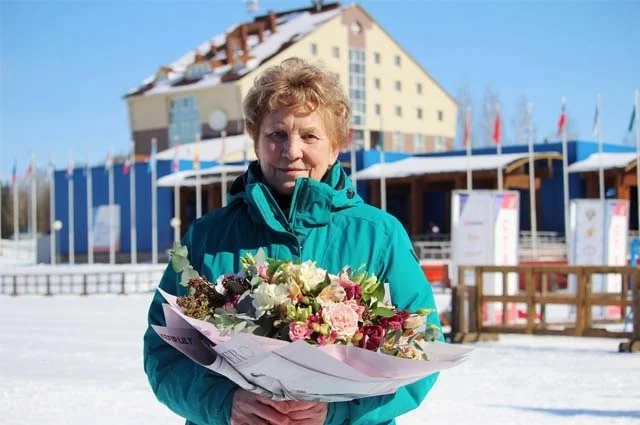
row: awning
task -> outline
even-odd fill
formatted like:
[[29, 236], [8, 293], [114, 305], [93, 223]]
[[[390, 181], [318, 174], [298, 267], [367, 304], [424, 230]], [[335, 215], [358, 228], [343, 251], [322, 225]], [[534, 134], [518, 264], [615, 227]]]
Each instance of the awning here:
[[[528, 153], [513, 153], [499, 155], [474, 155], [469, 158], [464, 156], [412, 157], [392, 162], [375, 164], [365, 169], [356, 172], [355, 175], [358, 180], [367, 180], [385, 178], [398, 178], [421, 175], [453, 173], [462, 173], [468, 170], [477, 171], [495, 170], [499, 168], [509, 170], [528, 162]], [[536, 152], [533, 160], [548, 159], [562, 160], [561, 154], [553, 152]]]
[[[224, 162], [234, 162], [243, 160], [245, 150], [246, 152], [247, 160], [251, 161], [256, 159], [254, 151], [252, 138], [245, 134], [231, 136], [225, 137], [225, 153]], [[222, 162], [223, 158], [221, 158], [222, 150], [222, 138], [214, 138], [201, 140], [198, 147], [200, 161], [211, 161]], [[180, 160], [186, 160], [193, 161], [195, 152], [195, 143], [180, 145], [177, 150], [172, 147], [157, 154], [157, 159], [162, 160], [173, 160], [176, 156]]]
[[200, 185], [206, 185], [221, 182], [223, 179], [223, 172], [226, 182], [232, 181], [238, 176], [242, 174], [247, 169], [247, 165], [220, 165], [204, 169], [196, 170], [189, 170], [179, 171], [162, 177], [157, 180], [158, 187], [172, 187], [176, 186], [187, 187], [193, 187], [197, 185], [196, 177], [199, 173], [200, 177]]
[[586, 172], [592, 172], [599, 171], [601, 165], [603, 170], [614, 169], [624, 169], [628, 170], [635, 167], [635, 162], [637, 157], [635, 152], [626, 152], [624, 153], [596, 153], [592, 154], [584, 160], [573, 163], [568, 167], [568, 171], [573, 173]]

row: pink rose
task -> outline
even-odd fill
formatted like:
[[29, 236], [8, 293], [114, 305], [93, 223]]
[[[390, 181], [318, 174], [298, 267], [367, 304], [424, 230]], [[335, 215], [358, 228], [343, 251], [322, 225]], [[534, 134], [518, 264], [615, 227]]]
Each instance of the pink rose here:
[[313, 332], [304, 324], [299, 324], [295, 322], [289, 323], [289, 337], [291, 341], [294, 341], [307, 338]]
[[358, 323], [359, 317], [357, 312], [350, 306], [344, 303], [331, 303], [324, 306], [322, 311], [324, 322], [329, 325], [331, 329], [337, 333], [338, 338], [344, 338], [349, 339], [358, 331]]
[[269, 278], [267, 274], [268, 269], [268, 265], [261, 265], [257, 266], [258, 275], [264, 280], [268, 282]]
[[344, 304], [352, 308], [358, 315], [359, 322], [363, 320], [363, 314], [365, 310], [364, 306], [359, 304], [356, 300], [352, 299], [349, 300], [344, 302]]

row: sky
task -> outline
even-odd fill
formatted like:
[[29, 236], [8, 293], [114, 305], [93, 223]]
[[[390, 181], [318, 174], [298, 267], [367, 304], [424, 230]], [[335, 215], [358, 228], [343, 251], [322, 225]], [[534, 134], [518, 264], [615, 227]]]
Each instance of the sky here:
[[[130, 131], [124, 94], [158, 69], [234, 24], [251, 19], [242, 0], [179, 1], [175, 0], [82, 0], [0, 1], [0, 180], [9, 181], [14, 161], [21, 176], [32, 154], [42, 168], [51, 160], [58, 168], [65, 168], [71, 152], [75, 162], [101, 163], [109, 152], [126, 153], [129, 147]], [[640, 86], [640, 1], [472, 1], [364, 0], [359, 3], [389, 33], [455, 98], [465, 91], [470, 94], [474, 110], [479, 110], [488, 86], [500, 97], [504, 119], [505, 145], [513, 139], [513, 125], [522, 96], [532, 103], [538, 138], [554, 135], [563, 96], [567, 98], [567, 112], [579, 139], [591, 140], [596, 94], [601, 94], [601, 135], [606, 142], [623, 143], [633, 107], [633, 90]], [[310, 6], [309, 0], [261, 0], [260, 12]], [[481, 116], [475, 115], [476, 127]]]

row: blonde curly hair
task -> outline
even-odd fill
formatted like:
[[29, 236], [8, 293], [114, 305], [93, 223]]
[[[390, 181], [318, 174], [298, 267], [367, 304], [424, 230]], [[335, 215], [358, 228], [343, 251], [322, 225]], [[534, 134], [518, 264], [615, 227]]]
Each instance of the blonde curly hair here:
[[292, 57], [266, 69], [256, 78], [253, 85], [244, 99], [243, 106], [246, 128], [256, 147], [258, 142], [261, 123], [266, 115], [282, 108], [291, 108], [308, 112], [316, 111], [321, 115], [334, 148], [339, 150], [347, 147], [350, 143], [349, 132], [351, 113], [349, 100], [344, 91], [337, 75], [321, 66], [296, 57]]

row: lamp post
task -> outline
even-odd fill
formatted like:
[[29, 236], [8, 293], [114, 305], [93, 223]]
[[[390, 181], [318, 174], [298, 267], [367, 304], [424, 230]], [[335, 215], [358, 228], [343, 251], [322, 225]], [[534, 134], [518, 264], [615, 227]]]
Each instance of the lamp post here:
[[59, 263], [59, 244], [60, 242], [59, 233], [63, 227], [63, 223], [59, 220], [55, 220], [54, 223], [54, 231], [52, 235], [55, 239], [55, 242], [53, 246], [55, 247], [54, 251], [52, 254], [52, 260], [53, 264]]

